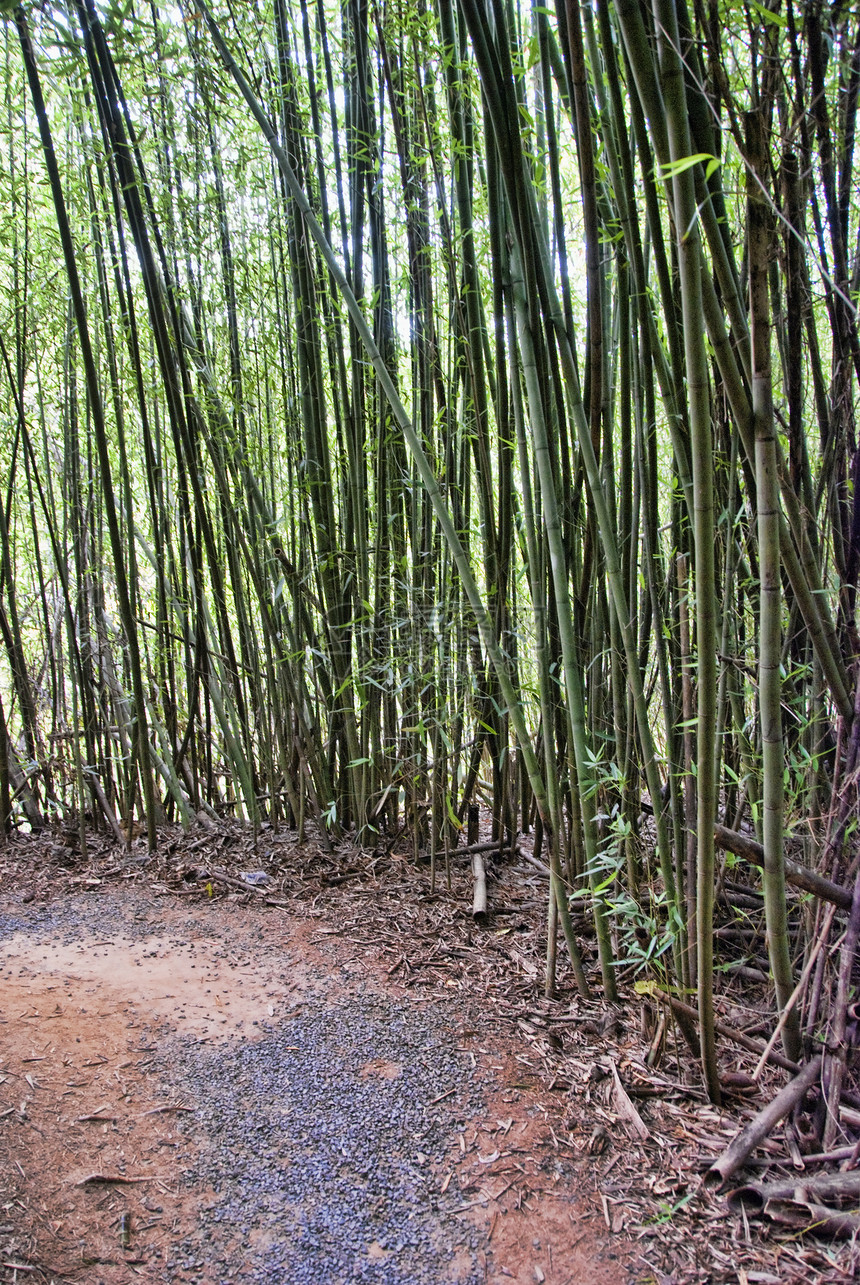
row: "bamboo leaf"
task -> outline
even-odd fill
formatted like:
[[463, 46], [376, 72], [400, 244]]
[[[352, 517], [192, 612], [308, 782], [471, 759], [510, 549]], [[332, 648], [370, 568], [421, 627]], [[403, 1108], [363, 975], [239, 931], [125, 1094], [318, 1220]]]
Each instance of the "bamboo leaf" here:
[[706, 177], [710, 178], [713, 173], [720, 167], [721, 162], [719, 158], [710, 153], [697, 153], [678, 158], [672, 161], [668, 161], [658, 166], [658, 172], [661, 179], [667, 181], [684, 173], [698, 165], [707, 163], [706, 168]]

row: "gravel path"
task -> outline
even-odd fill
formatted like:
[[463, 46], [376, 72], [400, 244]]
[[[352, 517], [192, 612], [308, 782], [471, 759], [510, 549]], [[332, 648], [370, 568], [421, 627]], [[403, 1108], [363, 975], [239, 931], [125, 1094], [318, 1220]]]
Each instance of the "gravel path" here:
[[203, 1232], [185, 1243], [170, 1267], [187, 1271], [202, 1263], [205, 1241], [206, 1281], [292, 1282], [303, 1285], [356, 1281], [389, 1285], [478, 1281], [476, 1233], [449, 1212], [464, 1199], [457, 1193], [439, 1197], [439, 1170], [457, 1137], [453, 1101], [470, 1116], [481, 1104], [467, 1077], [468, 1057], [456, 1052], [452, 1030], [438, 1012], [373, 996], [327, 1007], [317, 1001], [255, 1042], [224, 1048], [186, 1047], [171, 1078], [175, 1087], [198, 1106], [190, 1128], [201, 1151], [187, 1180], [219, 1193], [203, 1217]]
[[[464, 1013], [458, 1007], [397, 1000], [347, 969], [326, 970], [319, 962], [306, 968], [291, 1015], [258, 1022], [245, 1013], [244, 1036], [213, 1043], [179, 1033], [154, 1012], [147, 1027], [156, 1050], [148, 1065], [162, 1100], [194, 1104], [194, 1112], [177, 1118], [173, 1128], [184, 1135], [182, 1187], [198, 1196], [196, 1226], [148, 1266], [146, 1279], [161, 1282], [254, 1282], [290, 1285], [334, 1285], [353, 1281], [379, 1285], [475, 1285], [486, 1277], [477, 1255], [484, 1238], [454, 1210], [469, 1203], [455, 1182], [445, 1194], [439, 1191], [462, 1128], [482, 1112], [482, 1096], [472, 1078], [474, 1059], [456, 1044]], [[159, 906], [143, 910], [135, 894], [105, 897], [80, 896], [0, 914], [0, 941], [20, 932], [40, 947], [139, 941], [160, 930], [177, 950], [213, 934], [213, 915], [187, 905], [181, 923], [159, 924]], [[289, 958], [276, 943], [238, 914], [233, 948], [259, 961], [260, 970], [289, 978]], [[234, 974], [232, 1009], [241, 1004], [241, 974]]]
[[[0, 941], [21, 932], [34, 942], [70, 944], [86, 938], [90, 934], [97, 937], [147, 938], [159, 930], [157, 906], [147, 912], [141, 909], [141, 902], [136, 890], [116, 893], [112, 888], [107, 895], [81, 894], [43, 904], [28, 906], [22, 911], [0, 907]], [[206, 914], [188, 914], [185, 923], [187, 930], [206, 934], [209, 930]]]
[[392, 981], [367, 941], [354, 941], [336, 904], [308, 914], [304, 907], [266, 911], [234, 899], [187, 899], [136, 885], [94, 885], [41, 902], [25, 891], [0, 902], [0, 1069], [0, 1202], [16, 1212], [0, 1230], [0, 1281], [17, 1279], [19, 1265], [35, 1283], [182, 1285], [500, 1285], [504, 1282], [609, 1285], [629, 1279], [609, 1238], [604, 1242], [591, 1230], [597, 1216], [580, 1197], [564, 1120], [549, 1117], [531, 1061], [506, 1042], [455, 969], [426, 999]]

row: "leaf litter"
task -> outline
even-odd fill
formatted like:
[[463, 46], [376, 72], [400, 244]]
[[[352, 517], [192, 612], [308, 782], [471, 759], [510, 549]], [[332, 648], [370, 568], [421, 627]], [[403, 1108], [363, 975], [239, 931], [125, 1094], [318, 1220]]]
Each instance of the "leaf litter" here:
[[[38, 1077], [56, 1081], [64, 1014], [42, 1015], [49, 999], [78, 1005], [63, 1062], [68, 1085], [89, 1065], [92, 1078], [37, 1106], [45, 1091], [32, 1089], [19, 1104], [0, 1082], [0, 1152], [16, 1129], [15, 1154], [30, 1161], [17, 1176], [5, 1165], [0, 1245], [8, 1280], [26, 1264], [29, 1279], [81, 1279], [98, 1262], [101, 1281], [127, 1280], [129, 1267], [145, 1279], [206, 1280], [196, 1265], [157, 1275], [212, 1193], [182, 1186], [195, 1154], [194, 1109], [149, 1077], [165, 1027], [203, 1044], [258, 1037], [321, 982], [347, 996], [357, 977], [396, 997], [456, 1007], [461, 1014], [456, 1041], [482, 1088], [484, 1110], [463, 1124], [431, 1184], [452, 1214], [478, 1231], [484, 1281], [578, 1281], [585, 1269], [591, 1282], [848, 1281], [857, 1273], [855, 1243], [821, 1240], [796, 1223], [783, 1230], [705, 1190], [701, 1175], [784, 1080], [769, 1066], [755, 1082], [749, 1073], [758, 1059], [751, 1050], [727, 1049], [726, 1079], [737, 1084], [722, 1110], [709, 1104], [673, 1017], [625, 981], [617, 1008], [583, 1001], [563, 974], [552, 1002], [542, 996], [546, 885], [532, 863], [488, 858], [489, 914], [479, 922], [471, 915], [471, 866], [452, 861], [451, 884], [431, 886], [428, 869], [395, 852], [327, 851], [320, 845], [264, 829], [255, 850], [250, 834], [230, 824], [200, 837], [165, 831], [159, 853], [150, 860], [139, 843], [120, 857], [114, 843], [94, 837], [86, 870], [57, 866], [49, 839], [16, 839], [1, 856], [0, 908], [10, 930], [57, 953], [41, 975], [19, 963], [14, 1005], [5, 1004], [0, 1032], [0, 1075], [22, 1082], [23, 1055], [45, 1060]], [[111, 1012], [125, 1023], [123, 1048], [115, 1026], [82, 1024], [82, 999], [100, 1005], [95, 943], [122, 946], [129, 994]], [[96, 917], [51, 934], [51, 908], [109, 904], [118, 897], [124, 911], [123, 931], [108, 937]], [[747, 1162], [755, 1176], [791, 1173], [776, 1133]], [[100, 1131], [89, 1173], [81, 1162], [71, 1186], [83, 1128]], [[98, 1092], [120, 1060], [125, 1070], [111, 1084], [123, 1106], [143, 1105], [133, 1116]], [[81, 1096], [85, 1087], [101, 1106], [68, 1114], [61, 1094]], [[158, 961], [175, 970], [180, 959], [182, 978], [168, 990]], [[576, 924], [586, 958], [595, 950], [585, 919]], [[739, 1024], [739, 1006], [724, 998], [722, 1017]], [[8, 1038], [31, 1035], [17, 1059]], [[159, 1168], [150, 1181], [139, 1169], [143, 1158]], [[442, 1084], [435, 1102], [442, 1110], [450, 1094]], [[389, 1067], [365, 1073], [397, 1077]]]

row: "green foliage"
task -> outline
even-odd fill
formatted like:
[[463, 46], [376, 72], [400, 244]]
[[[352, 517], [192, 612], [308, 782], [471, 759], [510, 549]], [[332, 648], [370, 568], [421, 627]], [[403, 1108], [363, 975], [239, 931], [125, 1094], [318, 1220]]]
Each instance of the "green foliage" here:
[[[95, 771], [113, 811], [139, 810], [150, 773], [169, 817], [227, 807], [240, 818], [399, 834], [404, 807], [426, 816], [436, 848], [457, 838], [467, 806], [483, 791], [500, 832], [531, 830], [536, 811], [547, 833], [570, 839], [570, 861], [591, 880], [590, 905], [616, 930], [621, 964], [684, 986], [685, 935], [675, 887], [704, 784], [724, 822], [757, 829], [762, 821], [761, 557], [744, 276], [749, 262], [743, 124], [754, 106], [768, 126], [758, 198], [775, 213], [767, 266], [776, 465], [778, 674], [785, 752], [779, 759], [785, 828], [821, 843], [852, 715], [843, 659], [856, 653], [856, 573], [850, 539], [857, 374], [837, 354], [857, 349], [858, 208], [851, 110], [852, 25], [843, 6], [816, 6], [799, 25], [777, 4], [716, 5], [717, 22], [679, 34], [690, 61], [676, 78], [658, 49], [653, 12], [678, 19], [678, 5], [585, 7], [575, 100], [596, 134], [590, 152], [575, 127], [566, 41], [552, 7], [499, 6], [485, 27], [477, 5], [286, 5], [280, 27], [272, 3], [163, 10], [105, 0], [87, 59], [78, 7], [24, 5], [47, 111], [37, 120], [14, 24], [5, 24], [7, 81], [0, 131], [0, 335], [4, 338], [0, 595], [5, 618], [0, 686], [14, 752], [37, 812], [91, 810], [84, 768]], [[61, 243], [39, 124], [50, 129], [72, 245]], [[643, 823], [668, 778], [691, 793]], [[69, 313], [68, 268], [80, 277], [84, 320]], [[714, 489], [710, 529], [693, 532], [707, 483]], [[142, 710], [152, 731], [147, 755], [132, 747]], [[713, 587], [695, 555], [714, 554]], [[687, 286], [701, 286], [691, 323]], [[105, 454], [95, 451], [101, 406]]]
[[719, 158], [709, 153], [697, 153], [661, 164], [659, 168], [660, 178], [666, 181], [686, 172], [699, 164], [703, 164], [705, 168], [705, 176], [708, 180], [719, 169], [721, 162]]

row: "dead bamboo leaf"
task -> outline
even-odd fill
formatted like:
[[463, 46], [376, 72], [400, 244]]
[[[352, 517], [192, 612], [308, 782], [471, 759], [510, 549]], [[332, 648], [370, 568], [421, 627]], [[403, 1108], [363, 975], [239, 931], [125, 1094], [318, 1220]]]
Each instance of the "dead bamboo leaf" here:
[[617, 1113], [631, 1128], [634, 1133], [643, 1141], [649, 1139], [650, 1133], [639, 1113], [623, 1086], [614, 1063], [610, 1063], [614, 1084], [614, 1105]]

